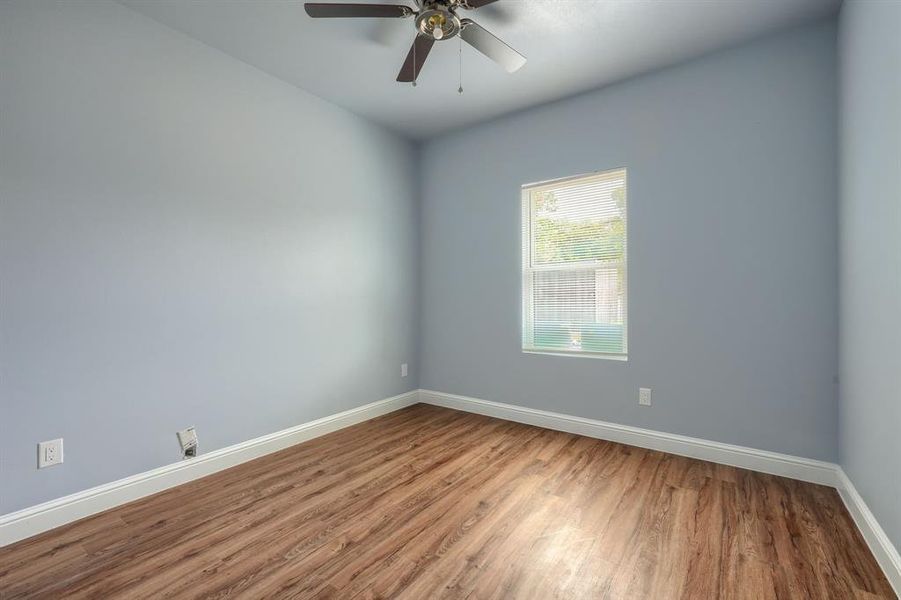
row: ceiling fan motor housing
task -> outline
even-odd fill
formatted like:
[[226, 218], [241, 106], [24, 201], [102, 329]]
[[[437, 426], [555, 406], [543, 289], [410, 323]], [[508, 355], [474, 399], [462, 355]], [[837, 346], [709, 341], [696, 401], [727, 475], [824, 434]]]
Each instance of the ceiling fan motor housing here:
[[438, 41], [449, 39], [457, 35], [461, 29], [461, 23], [459, 18], [452, 12], [442, 4], [436, 3], [421, 11], [416, 18], [416, 25], [418, 30], [423, 34], [433, 38]]

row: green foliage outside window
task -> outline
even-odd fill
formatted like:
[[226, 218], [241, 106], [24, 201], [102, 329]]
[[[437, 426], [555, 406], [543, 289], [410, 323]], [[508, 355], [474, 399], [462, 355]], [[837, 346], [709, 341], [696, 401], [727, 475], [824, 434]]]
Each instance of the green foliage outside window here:
[[[625, 242], [625, 223], [621, 214], [605, 221], [575, 221], [553, 217], [557, 204], [553, 192], [541, 192], [534, 199], [537, 216], [533, 221], [535, 240], [533, 261], [537, 264], [554, 264], [575, 261], [594, 260], [615, 261], [624, 258]], [[622, 187], [612, 192], [613, 199], [621, 210], [624, 205], [625, 192]]]

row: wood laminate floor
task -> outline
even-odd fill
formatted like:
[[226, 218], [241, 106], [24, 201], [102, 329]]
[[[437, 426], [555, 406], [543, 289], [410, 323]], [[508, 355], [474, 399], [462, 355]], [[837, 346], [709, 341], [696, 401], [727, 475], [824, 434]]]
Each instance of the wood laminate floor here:
[[26, 598], [446, 598], [692, 598], [895, 598], [834, 489], [661, 453], [425, 405], [416, 405], [0, 549], [0, 598]]

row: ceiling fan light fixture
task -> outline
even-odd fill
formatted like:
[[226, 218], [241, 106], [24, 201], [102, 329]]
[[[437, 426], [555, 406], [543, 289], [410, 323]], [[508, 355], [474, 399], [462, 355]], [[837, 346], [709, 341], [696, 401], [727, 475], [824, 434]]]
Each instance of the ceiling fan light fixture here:
[[441, 40], [445, 36], [444, 27], [447, 20], [444, 14], [438, 12], [432, 15], [428, 20], [428, 24], [431, 29], [433, 37], [437, 40]]
[[416, 24], [421, 34], [428, 36], [437, 41], [449, 39], [455, 36], [459, 33], [461, 28], [460, 19], [450, 11], [442, 8], [432, 8], [419, 14], [416, 20]]

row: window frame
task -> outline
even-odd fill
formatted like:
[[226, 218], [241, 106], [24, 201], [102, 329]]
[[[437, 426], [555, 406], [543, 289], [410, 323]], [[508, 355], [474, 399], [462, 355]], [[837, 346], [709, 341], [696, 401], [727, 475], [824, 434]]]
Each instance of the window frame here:
[[[522, 353], [555, 356], [588, 358], [628, 362], [629, 338], [628, 250], [630, 237], [629, 228], [629, 187], [627, 166], [608, 169], [521, 185], [521, 265], [522, 303], [520, 344]], [[583, 261], [560, 264], [533, 266], [533, 211], [531, 195], [534, 191], [550, 188], [581, 179], [600, 178], [622, 172], [626, 192], [624, 226], [625, 236], [622, 262]], [[532, 300], [532, 273], [536, 271], [577, 271], [596, 266], [600, 268], [621, 265], [623, 275], [623, 349], [621, 353], [609, 353], [536, 347], [534, 343], [534, 304]]]

